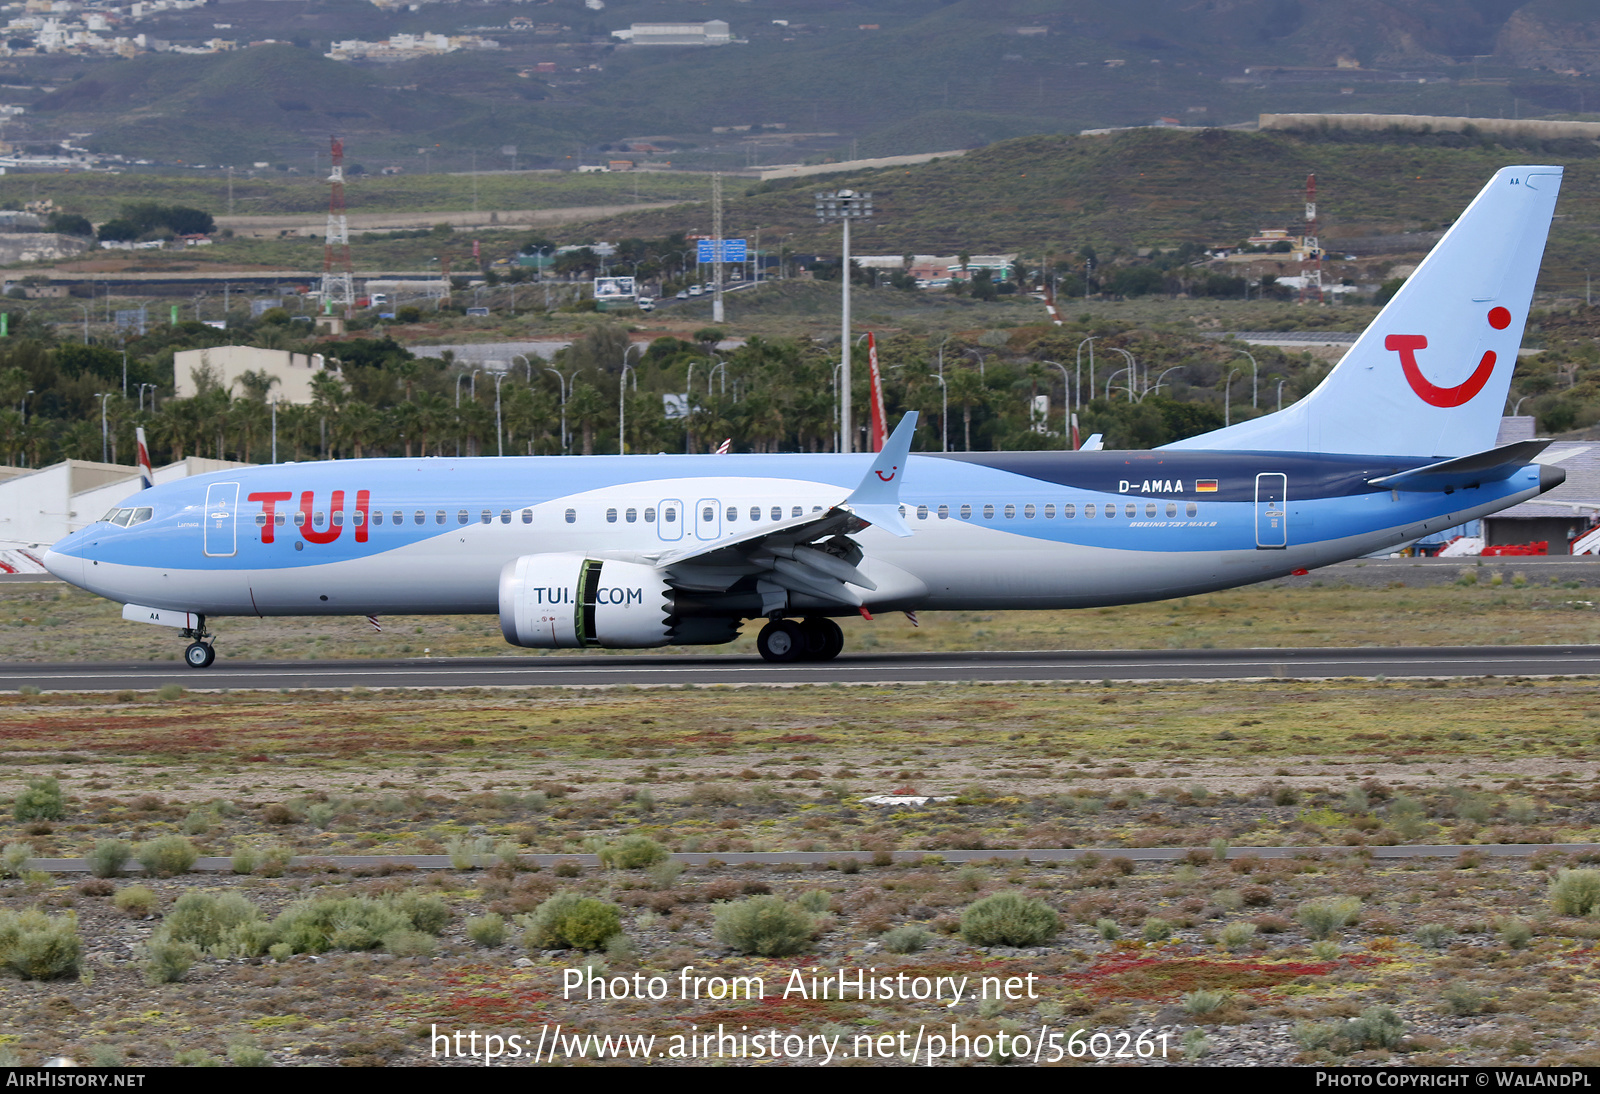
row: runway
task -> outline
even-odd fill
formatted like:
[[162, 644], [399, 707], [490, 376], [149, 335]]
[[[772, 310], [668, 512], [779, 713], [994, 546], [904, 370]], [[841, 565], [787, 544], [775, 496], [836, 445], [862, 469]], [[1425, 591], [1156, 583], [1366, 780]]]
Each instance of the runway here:
[[175, 683], [189, 689], [468, 688], [538, 687], [785, 686], [829, 684], [909, 684], [951, 682], [1070, 682], [1127, 681], [1374, 678], [1453, 678], [1600, 675], [1600, 646], [1498, 646], [1494, 647], [1434, 647], [993, 652], [871, 655], [847, 653], [828, 663], [770, 664], [753, 657], [631, 654], [483, 658], [257, 662], [228, 660], [224, 652], [210, 669], [192, 670], [177, 662], [0, 665], [0, 690], [83, 691], [148, 690]]

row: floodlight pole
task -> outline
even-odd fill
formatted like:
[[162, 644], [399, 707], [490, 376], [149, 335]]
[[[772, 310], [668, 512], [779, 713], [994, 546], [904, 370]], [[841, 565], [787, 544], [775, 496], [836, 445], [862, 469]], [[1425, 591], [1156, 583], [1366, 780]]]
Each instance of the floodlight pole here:
[[850, 283], [850, 220], [872, 216], [872, 195], [846, 189], [835, 192], [818, 192], [815, 196], [815, 212], [820, 221], [837, 220], [842, 221], [843, 239], [841, 310], [841, 375], [839, 391], [840, 452], [852, 452], [855, 446], [852, 425], [852, 409]]

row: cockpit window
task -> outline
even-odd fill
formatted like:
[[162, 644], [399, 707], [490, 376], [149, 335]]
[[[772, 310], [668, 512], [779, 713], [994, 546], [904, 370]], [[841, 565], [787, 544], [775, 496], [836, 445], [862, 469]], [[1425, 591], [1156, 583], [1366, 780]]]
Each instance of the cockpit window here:
[[111, 522], [117, 526], [124, 527], [128, 526], [133, 516], [134, 510], [130, 508], [118, 509], [111, 519]]

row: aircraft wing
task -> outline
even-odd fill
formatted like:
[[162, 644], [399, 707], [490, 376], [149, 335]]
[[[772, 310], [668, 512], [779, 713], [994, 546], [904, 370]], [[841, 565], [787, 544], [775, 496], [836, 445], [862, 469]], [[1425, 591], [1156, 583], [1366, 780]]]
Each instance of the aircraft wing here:
[[849, 537], [874, 524], [901, 538], [912, 534], [900, 515], [898, 495], [918, 414], [907, 412], [855, 490], [831, 507], [723, 540], [667, 552], [650, 559], [676, 588], [717, 593], [744, 579], [754, 576], [766, 610], [781, 610], [790, 592], [856, 608], [865, 603], [856, 588], [873, 591], [878, 586], [856, 567], [864, 553]]

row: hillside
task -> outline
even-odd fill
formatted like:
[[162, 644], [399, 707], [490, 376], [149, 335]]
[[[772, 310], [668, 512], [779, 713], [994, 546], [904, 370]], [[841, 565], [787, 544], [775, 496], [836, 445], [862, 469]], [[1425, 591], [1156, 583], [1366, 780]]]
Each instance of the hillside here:
[[[254, 35], [292, 42], [203, 56], [142, 55], [132, 60], [94, 61], [61, 56], [13, 58], [8, 84], [33, 78], [49, 89], [8, 137], [43, 140], [86, 131], [91, 147], [170, 162], [246, 162], [304, 156], [308, 144], [339, 131], [377, 156], [420, 171], [423, 148], [442, 158], [516, 145], [524, 166], [566, 166], [625, 144], [649, 143], [674, 164], [731, 168], [748, 164], [973, 147], [1026, 134], [1147, 123], [1161, 115], [1199, 126], [1246, 123], [1262, 112], [1349, 111], [1523, 116], [1600, 111], [1600, 21], [1582, 0], [1345, 0], [1337, 5], [1281, 0], [1190, 3], [1173, 0], [962, 0], [933, 4], [920, 0], [704, 0], [691, 12], [651, 0], [614, 0], [598, 13], [569, 0], [538, 5], [466, 3], [387, 13], [359, 0], [313, 0], [305, 6], [243, 0], [227, 5], [228, 28], [246, 45]], [[489, 35], [502, 47], [383, 65], [347, 65], [321, 56], [334, 40], [422, 31]], [[715, 49], [632, 47], [610, 36], [635, 21], [726, 19], [740, 43]], [[193, 44], [216, 36], [215, 10], [154, 19], [156, 33]], [[538, 28], [508, 26], [513, 17], [538, 21]]]
[[[785, 238], [792, 250], [837, 254], [840, 232], [816, 225], [811, 193], [848, 186], [874, 193], [877, 216], [852, 228], [853, 250], [862, 254], [1022, 252], [1032, 256], [1067, 255], [1087, 244], [1106, 251], [1181, 244], [1234, 244], [1261, 227], [1292, 227], [1303, 215], [1305, 176], [1316, 172], [1323, 237], [1336, 247], [1340, 239], [1418, 231], [1452, 221], [1498, 167], [1525, 161], [1566, 164], [1566, 183], [1545, 266], [1547, 285], [1583, 285], [1583, 269], [1600, 259], [1600, 151], [1592, 142], [1565, 142], [1516, 148], [1450, 136], [1385, 137], [1390, 143], [1311, 134], [1136, 130], [1093, 137], [1034, 136], [1008, 141], [960, 156], [910, 168], [811, 178], [780, 188], [758, 185], [728, 201], [724, 219], [729, 235], [752, 235], [759, 225], [765, 242]], [[663, 210], [591, 224], [567, 233], [572, 239], [650, 237], [704, 225], [704, 211]]]

